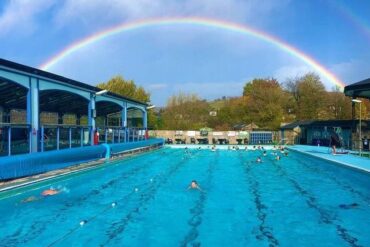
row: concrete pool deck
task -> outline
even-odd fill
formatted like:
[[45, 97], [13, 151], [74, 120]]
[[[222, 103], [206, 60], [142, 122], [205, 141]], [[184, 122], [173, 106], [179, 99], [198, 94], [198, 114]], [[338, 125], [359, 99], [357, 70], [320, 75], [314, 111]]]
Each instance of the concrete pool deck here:
[[287, 149], [295, 151], [326, 160], [337, 163], [341, 165], [361, 170], [370, 173], [370, 158], [362, 157], [348, 153], [349, 154], [339, 154], [333, 155], [330, 148], [326, 147], [311, 146], [303, 145], [295, 145], [293, 146], [286, 146]]

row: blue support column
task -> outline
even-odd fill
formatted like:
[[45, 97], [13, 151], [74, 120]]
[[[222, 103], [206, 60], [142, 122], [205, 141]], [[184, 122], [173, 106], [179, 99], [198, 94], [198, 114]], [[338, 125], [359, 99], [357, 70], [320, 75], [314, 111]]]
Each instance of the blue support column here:
[[120, 139], [121, 133], [121, 128], [119, 128], [118, 131], [118, 143], [122, 142], [120, 141], [121, 137]]
[[33, 152], [32, 151], [32, 144], [31, 139], [32, 133], [32, 129], [29, 125], [28, 133], [29, 132], [28, 138], [29, 144], [29, 153]]
[[124, 132], [124, 141], [125, 143], [129, 141], [128, 134], [128, 129], [129, 128], [125, 127]]
[[147, 111], [143, 111], [143, 128], [146, 129], [147, 127]]
[[44, 126], [41, 126], [41, 138], [40, 136], [41, 144], [41, 152], [45, 151], [44, 150]]
[[108, 138], [107, 140], [108, 134], [108, 130], [105, 126], [105, 133], [104, 131], [105, 137], [105, 143], [107, 143]]
[[29, 85], [29, 90], [27, 94], [27, 122], [30, 126], [31, 127], [30, 136], [30, 148], [31, 146], [30, 152], [36, 152], [38, 151], [39, 125], [39, 83], [37, 79], [35, 78], [30, 78]]
[[11, 134], [12, 130], [11, 126], [9, 126], [8, 131], [8, 154], [10, 157], [11, 153]]
[[69, 148], [72, 148], [72, 129], [73, 128], [69, 127]]
[[124, 102], [123, 103], [121, 114], [121, 127], [125, 128], [124, 129], [124, 142], [127, 142], [127, 104], [128, 103]]
[[90, 144], [93, 145], [94, 145], [94, 133], [96, 129], [95, 117], [96, 117], [95, 99], [95, 94], [91, 94], [89, 103], [88, 112], [88, 122], [90, 127], [91, 125], [90, 134]]
[[115, 143], [115, 139], [114, 141], [115, 135], [115, 130], [113, 127], [112, 132], [112, 143]]
[[83, 137], [84, 129], [82, 128], [80, 128], [80, 146], [83, 147]]
[[59, 150], [60, 146], [59, 147], [60, 143], [60, 129], [58, 125], [57, 130], [57, 136], [56, 140], [57, 144], [56, 142], [57, 146], [57, 150]]

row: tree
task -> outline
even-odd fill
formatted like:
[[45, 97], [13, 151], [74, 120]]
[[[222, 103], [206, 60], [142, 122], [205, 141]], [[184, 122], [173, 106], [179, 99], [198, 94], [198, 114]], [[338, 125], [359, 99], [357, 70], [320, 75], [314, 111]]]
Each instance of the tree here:
[[283, 105], [285, 104], [284, 93], [280, 85], [276, 79], [255, 79], [250, 82], [246, 83], [243, 90], [243, 95], [246, 99], [247, 112], [250, 117], [251, 121], [262, 127], [271, 129], [275, 129], [279, 128], [282, 121], [283, 115]]
[[[144, 90], [144, 88], [140, 86], [138, 87], [133, 80], [126, 80], [121, 76], [119, 75], [114, 77], [107, 82], [99, 83], [97, 86], [98, 88], [105, 89], [111, 92], [145, 103], [150, 102], [150, 94]], [[158, 121], [157, 117], [152, 109], [147, 111], [148, 117], [148, 128], [158, 128]]]
[[326, 107], [327, 113], [325, 117], [325, 119], [335, 119], [342, 120], [351, 119], [352, 115], [351, 108], [351, 98], [347, 97], [341, 92], [339, 88], [334, 88], [333, 92], [328, 92], [327, 94]]
[[326, 106], [327, 93], [324, 86], [319, 77], [319, 76], [313, 73], [308, 73], [308, 74], [290, 81], [287, 83], [287, 87], [296, 102], [296, 113], [297, 119], [301, 120], [318, 119], [322, 118], [323, 110], [325, 114], [325, 109], [322, 109]]
[[143, 89], [145, 88], [141, 87], [142, 86], [137, 87], [133, 80], [125, 80], [122, 76], [118, 75], [109, 80], [108, 82], [104, 83], [99, 83], [97, 86], [98, 88], [105, 89], [111, 92], [136, 100], [146, 103], [146, 102], [150, 102], [150, 94]]
[[161, 114], [164, 129], [175, 130], [182, 130], [199, 129], [203, 127], [207, 127], [209, 115], [210, 108], [208, 103], [204, 100], [200, 99], [197, 95], [193, 94], [189, 94], [179, 93], [178, 95], [174, 95], [170, 97], [165, 108]]

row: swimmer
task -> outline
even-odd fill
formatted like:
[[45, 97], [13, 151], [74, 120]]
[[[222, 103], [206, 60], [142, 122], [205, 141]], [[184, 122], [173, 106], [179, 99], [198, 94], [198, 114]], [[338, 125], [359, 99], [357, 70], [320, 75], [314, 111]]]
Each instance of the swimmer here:
[[188, 190], [191, 189], [196, 189], [202, 191], [202, 190], [196, 180], [193, 180], [190, 185], [189, 184]]
[[267, 156], [267, 152], [265, 151], [263, 151], [263, 156]]
[[42, 197], [31, 196], [22, 200], [21, 202], [24, 203], [26, 203], [40, 200], [41, 199], [44, 197], [55, 195], [61, 192], [61, 190], [58, 190], [52, 188], [44, 190], [41, 194]]
[[280, 160], [280, 156], [278, 154], [276, 157], [276, 160]]
[[35, 196], [31, 196], [27, 198], [26, 198], [21, 201], [21, 203], [26, 203], [36, 201], [40, 199], [41, 198], [39, 198]]
[[260, 157], [258, 157], [256, 161], [256, 163], [261, 163], [262, 161]]
[[43, 196], [50, 196], [55, 195], [61, 192], [59, 191], [61, 190], [51, 189], [53, 188], [45, 190], [40, 194]]
[[288, 156], [288, 152], [285, 151], [284, 155], [287, 156]]

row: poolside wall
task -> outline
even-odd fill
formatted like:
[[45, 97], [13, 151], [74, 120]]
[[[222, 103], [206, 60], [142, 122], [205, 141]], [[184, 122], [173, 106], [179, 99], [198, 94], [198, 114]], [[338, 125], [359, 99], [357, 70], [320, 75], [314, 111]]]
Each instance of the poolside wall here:
[[108, 158], [112, 155], [124, 152], [129, 150], [158, 145], [163, 145], [164, 141], [165, 140], [158, 138], [129, 143], [111, 144], [107, 144], [77, 148], [58, 150], [60, 151], [53, 151], [38, 153], [34, 153], [0, 158], [0, 180], [8, 180], [28, 176], [39, 174], [50, 171], [65, 168], [70, 166], [88, 162], [90, 161]]
[[[212, 144], [212, 139], [215, 138], [215, 139], [222, 138], [229, 140], [229, 144], [233, 144], [234, 145], [238, 143], [236, 139], [243, 139], [242, 134], [246, 132], [252, 132], [250, 131], [210, 131], [207, 136], [201, 136], [200, 131], [196, 131], [190, 130], [191, 131], [171, 130], [149, 130], [149, 136], [154, 137], [158, 137], [166, 139], [168, 138], [171, 139], [176, 143], [175, 140], [178, 139], [185, 140], [186, 145], [191, 143], [191, 137], [196, 139], [201, 138], [207, 138], [209, 143]], [[273, 139], [277, 144], [280, 140], [280, 133], [277, 131], [273, 131]]]

